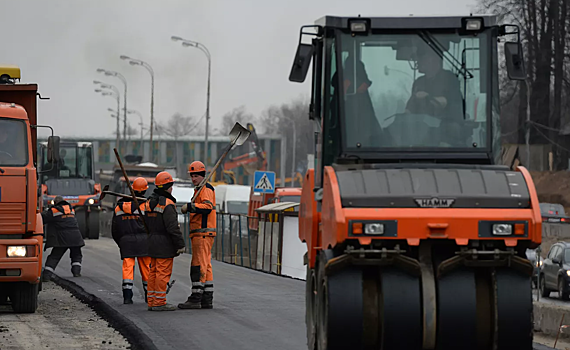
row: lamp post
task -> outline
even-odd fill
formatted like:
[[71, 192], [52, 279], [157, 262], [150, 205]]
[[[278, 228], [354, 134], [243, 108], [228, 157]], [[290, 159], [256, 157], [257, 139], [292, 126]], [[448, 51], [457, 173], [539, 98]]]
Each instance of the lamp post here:
[[119, 72], [106, 70], [99, 67], [96, 71], [99, 73], [103, 73], [107, 76], [117, 77], [118, 78], [123, 82], [124, 86], [124, 123], [123, 136], [125, 140], [125, 152], [127, 148], [127, 134], [126, 136], [127, 130], [127, 82], [125, 77], [121, 74]]
[[141, 133], [140, 144], [140, 148], [142, 153], [144, 153], [143, 150], [143, 122], [141, 113], [135, 110], [128, 110], [127, 113], [130, 114], [136, 114], [139, 116], [140, 120]]
[[171, 40], [176, 42], [181, 41], [183, 47], [193, 47], [198, 49], [202, 51], [206, 56], [208, 60], [208, 67], [207, 90], [207, 98], [206, 115], [205, 138], [203, 160], [207, 168], [208, 165], [207, 158], [208, 146], [208, 142], [210, 111], [210, 93], [211, 71], [211, 56], [209, 51], [206, 46], [198, 42], [193, 41], [185, 39], [175, 36], [171, 36]]
[[[99, 86], [99, 89], [95, 90], [97, 92], [106, 92], [102, 89], [108, 89], [115, 93], [118, 97], [116, 98], [120, 99], [120, 93], [119, 91], [114, 85], [105, 83], [95, 80], [94, 79], [93, 83]], [[120, 145], [120, 127], [118, 126], [119, 137], [117, 139], [117, 143], [116, 147], [121, 150]], [[126, 135], [123, 136], [125, 143], [125, 147], [124, 152], [126, 152], [126, 146], [127, 148], [126, 141]], [[118, 106], [117, 109], [117, 113], [119, 112], [120, 106]]]
[[154, 72], [151, 66], [147, 63], [141, 60], [135, 59], [121, 54], [120, 59], [128, 61], [130, 65], [134, 66], [137, 65], [141, 66], [147, 69], [150, 74], [151, 78], [151, 96], [150, 119], [150, 161], [154, 161], [154, 154], [153, 133], [154, 119], [153, 115], [154, 105]]
[[[120, 94], [114, 91], [104, 91], [100, 89], [95, 89], [95, 92], [99, 93], [103, 96], [112, 96], [116, 98], [117, 102], [117, 115], [120, 115]], [[120, 139], [120, 118], [117, 118], [116, 142], [117, 147], [119, 147]]]

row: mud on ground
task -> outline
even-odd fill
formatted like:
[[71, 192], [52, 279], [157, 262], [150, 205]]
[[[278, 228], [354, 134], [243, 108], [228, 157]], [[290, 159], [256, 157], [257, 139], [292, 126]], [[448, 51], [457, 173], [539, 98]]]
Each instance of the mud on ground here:
[[567, 215], [570, 213], [570, 171], [541, 172], [531, 171], [531, 175], [535, 184], [540, 202], [551, 203], [557, 203], [562, 204], [565, 208]]
[[39, 295], [39, 305], [35, 314], [14, 314], [10, 306], [0, 306], [0, 350], [47, 349], [130, 349], [130, 345], [125, 338], [110, 326], [108, 322], [99, 317], [94, 311], [63, 289], [52, 282], [43, 283], [43, 289]]

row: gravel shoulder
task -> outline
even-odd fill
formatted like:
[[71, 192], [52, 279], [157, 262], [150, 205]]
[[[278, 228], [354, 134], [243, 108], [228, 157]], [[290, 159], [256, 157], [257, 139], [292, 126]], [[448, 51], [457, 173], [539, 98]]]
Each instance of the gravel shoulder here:
[[17, 314], [13, 313], [10, 306], [0, 306], [0, 350], [40, 349], [131, 349], [130, 345], [124, 337], [111, 327], [109, 323], [101, 318], [91, 309], [76, 298], [69, 292], [52, 282], [43, 283], [43, 289], [39, 295], [39, 305], [35, 314]]

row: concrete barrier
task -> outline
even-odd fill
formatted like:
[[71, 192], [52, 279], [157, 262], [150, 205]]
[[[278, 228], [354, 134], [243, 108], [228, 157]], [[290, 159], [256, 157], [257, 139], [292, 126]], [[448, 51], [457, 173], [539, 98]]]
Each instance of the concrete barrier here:
[[[570, 325], [570, 304], [567, 306], [563, 306], [554, 304], [538, 302], [534, 302], [534, 331], [543, 333], [544, 335], [556, 336], [563, 316], [564, 315], [563, 325]], [[570, 328], [563, 328], [563, 332], [559, 335], [564, 338], [570, 338]]]

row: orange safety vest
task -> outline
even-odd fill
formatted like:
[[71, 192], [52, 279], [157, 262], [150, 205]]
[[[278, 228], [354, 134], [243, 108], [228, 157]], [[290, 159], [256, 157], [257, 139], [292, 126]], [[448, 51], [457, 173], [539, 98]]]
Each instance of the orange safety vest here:
[[[207, 236], [216, 237], [216, 205], [214, 188], [208, 183], [206, 183], [205, 187], [196, 198], [194, 204], [197, 212], [190, 214], [190, 237], [201, 236]], [[196, 187], [195, 193], [199, 190]]]
[[75, 213], [73, 209], [70, 205], [62, 205], [61, 208], [65, 211], [63, 212], [62, 212], [55, 207], [52, 207], [51, 209], [53, 217], [63, 216], [62, 217], [62, 218], [73, 217], [75, 216]]

